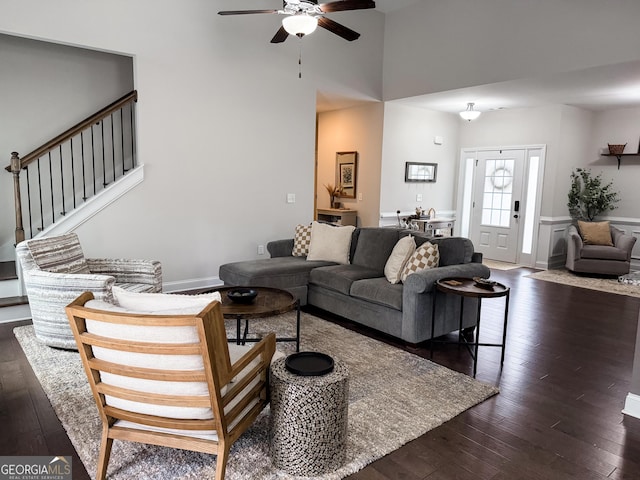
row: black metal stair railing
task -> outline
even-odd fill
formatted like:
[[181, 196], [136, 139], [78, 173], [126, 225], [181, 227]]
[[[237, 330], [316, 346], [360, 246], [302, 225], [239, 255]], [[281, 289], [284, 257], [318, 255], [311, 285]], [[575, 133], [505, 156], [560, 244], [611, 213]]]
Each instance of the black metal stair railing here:
[[[22, 158], [16, 152], [12, 152], [11, 163], [6, 169], [13, 174], [16, 223], [15, 238], [17, 243], [27, 238], [32, 238], [40, 231], [55, 223], [71, 211], [121, 177], [136, 166], [135, 123], [135, 104], [138, 92], [133, 91], [92, 115]], [[24, 182], [27, 188], [21, 188], [21, 172], [25, 173]]]

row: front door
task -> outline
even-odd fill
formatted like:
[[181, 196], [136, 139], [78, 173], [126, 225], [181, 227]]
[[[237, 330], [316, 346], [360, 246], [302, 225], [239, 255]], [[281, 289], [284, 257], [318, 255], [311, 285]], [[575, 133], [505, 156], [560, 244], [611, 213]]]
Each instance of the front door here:
[[474, 196], [470, 234], [477, 251], [482, 252], [485, 258], [504, 262], [517, 263], [517, 258], [520, 223], [520, 208], [525, 160], [525, 150], [479, 151], [474, 177]]

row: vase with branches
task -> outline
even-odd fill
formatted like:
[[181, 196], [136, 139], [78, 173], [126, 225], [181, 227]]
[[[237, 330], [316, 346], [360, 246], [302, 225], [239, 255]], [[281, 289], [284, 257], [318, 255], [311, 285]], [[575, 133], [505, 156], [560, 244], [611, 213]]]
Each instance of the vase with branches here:
[[589, 169], [577, 168], [571, 174], [571, 186], [568, 196], [568, 201], [567, 205], [571, 217], [575, 220], [592, 221], [599, 215], [603, 213], [617, 208], [615, 204], [619, 201], [618, 192], [613, 190], [613, 181], [605, 184], [601, 173], [593, 177]]
[[333, 209], [336, 202], [336, 198], [341, 196], [344, 192], [343, 188], [341, 184], [336, 184], [335, 186], [331, 184], [326, 184], [324, 185], [329, 194], [330, 198], [330, 205]]

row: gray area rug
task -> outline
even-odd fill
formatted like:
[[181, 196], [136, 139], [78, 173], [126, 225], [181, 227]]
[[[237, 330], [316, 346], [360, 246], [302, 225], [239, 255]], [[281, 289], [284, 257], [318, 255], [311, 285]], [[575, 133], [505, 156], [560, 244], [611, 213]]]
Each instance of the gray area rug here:
[[627, 284], [619, 282], [617, 278], [602, 278], [576, 274], [564, 269], [552, 269], [531, 274], [526, 276], [535, 279], [589, 289], [617, 294], [636, 297], [640, 297], [640, 286]]
[[[349, 427], [347, 446], [347, 463], [337, 471], [317, 478], [340, 479], [360, 469], [498, 392], [498, 389], [414, 355], [384, 344], [303, 312], [301, 350], [324, 352], [347, 363], [350, 374]], [[95, 476], [101, 429], [96, 407], [77, 352], [57, 350], [42, 345], [35, 338], [32, 326], [16, 327], [14, 332], [41, 384], [90, 475]], [[109, 479], [190, 479], [213, 478], [215, 469], [215, 456], [180, 450], [116, 441], [113, 446], [108, 472]], [[289, 479], [296, 478], [272, 468], [269, 455], [268, 424], [269, 408], [266, 408], [251, 428], [232, 446], [226, 474], [227, 479]], [[263, 320], [252, 320], [251, 327], [257, 334], [261, 331], [275, 331], [280, 335], [292, 334], [296, 314], [292, 313]], [[293, 352], [294, 344], [278, 343], [278, 349], [286, 353]], [[228, 323], [228, 332], [234, 332], [233, 325]]]

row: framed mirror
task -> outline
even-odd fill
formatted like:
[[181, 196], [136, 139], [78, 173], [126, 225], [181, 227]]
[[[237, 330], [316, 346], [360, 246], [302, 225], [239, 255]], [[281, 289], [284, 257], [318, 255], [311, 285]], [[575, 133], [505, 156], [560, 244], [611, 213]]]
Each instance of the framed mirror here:
[[405, 165], [405, 182], [435, 182], [437, 173], [437, 163], [432, 163], [406, 162]]
[[357, 168], [358, 156], [358, 152], [354, 151], [350, 152], [336, 152], [336, 177], [335, 184], [342, 186], [342, 192], [339, 196], [343, 198], [349, 198], [356, 199], [356, 193]]

